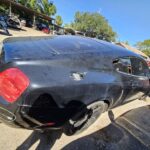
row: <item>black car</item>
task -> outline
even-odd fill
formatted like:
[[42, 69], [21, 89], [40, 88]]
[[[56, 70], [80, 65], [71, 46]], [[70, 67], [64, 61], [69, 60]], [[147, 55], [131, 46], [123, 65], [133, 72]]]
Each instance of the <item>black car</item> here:
[[149, 71], [147, 64], [143, 58], [137, 54], [110, 43], [89, 38], [74, 36], [55, 36], [51, 37], [36, 37], [12, 38], [6, 39], [3, 43], [0, 58], [0, 121], [12, 126], [35, 130], [56, 129], [63, 129], [67, 135], [73, 135], [81, 132], [87, 128], [96, 121], [100, 114], [107, 110], [132, 100], [139, 99], [143, 99], [148, 93], [150, 88]]

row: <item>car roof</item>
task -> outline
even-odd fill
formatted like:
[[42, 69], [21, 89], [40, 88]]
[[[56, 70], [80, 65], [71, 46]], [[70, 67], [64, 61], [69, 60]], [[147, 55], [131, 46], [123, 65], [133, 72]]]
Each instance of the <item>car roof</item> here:
[[141, 57], [135, 53], [128, 50], [119, 46], [117, 46], [111, 43], [95, 39], [78, 36], [62, 35], [58, 36], [54, 36], [34, 37], [17, 37], [9, 38], [3, 41], [3, 45], [6, 57], [6, 61], [8, 61], [18, 59], [48, 59], [54, 55], [69, 54], [78, 54], [91, 52], [96, 53], [100, 52], [104, 54], [104, 55], [108, 55], [112, 57], [130, 56], [134, 56]]

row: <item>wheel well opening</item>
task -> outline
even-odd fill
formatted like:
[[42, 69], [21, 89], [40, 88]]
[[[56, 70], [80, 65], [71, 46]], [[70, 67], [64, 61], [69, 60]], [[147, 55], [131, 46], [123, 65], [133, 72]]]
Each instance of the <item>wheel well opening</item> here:
[[109, 108], [110, 104], [109, 100], [104, 100], [104, 104], [105, 102], [108, 106]]
[[86, 109], [86, 105], [82, 102], [75, 100], [73, 100], [69, 102], [65, 107], [66, 112], [69, 114], [69, 119], [78, 113], [85, 109]]
[[35, 101], [32, 106], [33, 107], [39, 107], [37, 106], [44, 107], [48, 107], [49, 106], [54, 107], [58, 107], [52, 96], [49, 94], [43, 94], [39, 96]]

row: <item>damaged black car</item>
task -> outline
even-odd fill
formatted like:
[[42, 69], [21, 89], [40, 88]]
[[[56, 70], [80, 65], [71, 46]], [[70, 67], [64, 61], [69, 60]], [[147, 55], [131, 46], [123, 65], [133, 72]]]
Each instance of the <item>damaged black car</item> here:
[[27, 37], [9, 38], [3, 41], [0, 52], [0, 121], [10, 126], [34, 130], [57, 129], [63, 129], [64, 133], [68, 135], [72, 135], [80, 133], [86, 129], [95, 122], [100, 115], [104, 112], [115, 107], [136, 99], [143, 99], [149, 94], [150, 84], [149, 70], [146, 62], [141, 56], [128, 50], [107, 42], [97, 40], [83, 37], [73, 36], [53, 36], [51, 37]]

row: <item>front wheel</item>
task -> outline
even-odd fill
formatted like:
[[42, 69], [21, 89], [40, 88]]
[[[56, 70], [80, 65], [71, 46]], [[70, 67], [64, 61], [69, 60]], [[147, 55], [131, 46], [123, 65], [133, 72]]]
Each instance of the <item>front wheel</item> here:
[[64, 127], [64, 133], [69, 136], [78, 134], [84, 131], [85, 130], [95, 122], [103, 112], [107, 110], [108, 105], [102, 101], [96, 101], [89, 105], [85, 108], [80, 110], [80, 112], [78, 112], [78, 114], [71, 118]]

